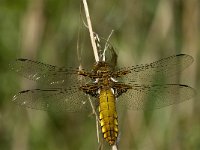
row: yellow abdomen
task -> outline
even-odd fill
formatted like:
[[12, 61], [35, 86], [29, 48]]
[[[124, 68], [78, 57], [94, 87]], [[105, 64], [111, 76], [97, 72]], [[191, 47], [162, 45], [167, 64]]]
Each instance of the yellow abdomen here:
[[111, 145], [113, 145], [116, 141], [118, 134], [118, 126], [117, 115], [115, 101], [115, 96], [110, 88], [105, 90], [102, 89], [100, 92], [99, 101], [100, 99], [99, 110], [99, 116], [101, 128], [103, 135], [104, 139]]

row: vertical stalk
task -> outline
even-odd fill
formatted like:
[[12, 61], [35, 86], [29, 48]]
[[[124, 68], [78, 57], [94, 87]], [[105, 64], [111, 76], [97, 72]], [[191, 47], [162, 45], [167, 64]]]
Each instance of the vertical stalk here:
[[[91, 42], [94, 54], [95, 60], [97, 63], [99, 60], [99, 59], [97, 47], [95, 41], [94, 35], [93, 32], [94, 34], [92, 27], [91, 19], [90, 18], [89, 11], [87, 3], [87, 0], [82, 0], [83, 2], [85, 13], [87, 21], [88, 28], [90, 35]], [[97, 114], [95, 113], [96, 118], [97, 130], [97, 135], [98, 133], [97, 138], [99, 143], [99, 136], [98, 125], [99, 121], [97, 120], [99, 120]], [[117, 146], [115, 145], [113, 145], [112, 148], [112, 150], [117, 150]], [[91, 99], [90, 101], [90, 102], [93, 107], [92, 101], [91, 103]], [[94, 108], [93, 109], [94, 111]]]
[[90, 35], [91, 42], [95, 58], [96, 62], [100, 61], [99, 60], [99, 58], [97, 48], [95, 41], [95, 40], [92, 27], [91, 21], [89, 13], [88, 5], [87, 4], [87, 0], [83, 0], [83, 3], [86, 17], [87, 21], [87, 23]]

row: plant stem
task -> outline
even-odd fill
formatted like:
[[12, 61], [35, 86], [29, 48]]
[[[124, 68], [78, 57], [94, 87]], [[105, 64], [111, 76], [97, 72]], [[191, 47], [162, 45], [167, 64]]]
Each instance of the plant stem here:
[[87, 4], [87, 0], [83, 0], [83, 3], [86, 17], [89, 31], [90, 35], [91, 42], [95, 58], [95, 61], [98, 62], [99, 60], [99, 58], [97, 48], [95, 41], [95, 40], [92, 27], [91, 21], [89, 13], [88, 5]]
[[[98, 52], [97, 47], [95, 41], [94, 35], [93, 32], [94, 34], [92, 27], [91, 21], [89, 13], [88, 5], [87, 4], [87, 0], [83, 0], [83, 3], [86, 17], [87, 21], [87, 23], [90, 35], [91, 42], [95, 58], [95, 61], [98, 62], [99, 60]], [[91, 105], [94, 113], [95, 113], [97, 126], [97, 137], [99, 143], [99, 137], [98, 124], [99, 122], [98, 115], [97, 115], [93, 105], [90, 98], [89, 97]], [[113, 145], [112, 148], [112, 150], [117, 150], [117, 146], [115, 145]]]

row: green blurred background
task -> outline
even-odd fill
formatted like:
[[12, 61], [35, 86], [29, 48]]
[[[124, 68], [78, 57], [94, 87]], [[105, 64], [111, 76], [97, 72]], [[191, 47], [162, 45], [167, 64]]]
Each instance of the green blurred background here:
[[[85, 114], [83, 118], [78, 115], [62, 113], [58, 114], [21, 108], [13, 104], [11, 100], [14, 94], [21, 90], [33, 88], [33, 83], [25, 79], [20, 78], [14, 73], [8, 70], [8, 64], [17, 58], [21, 57], [40, 61], [54, 65], [72, 67], [77, 67], [80, 62], [77, 56], [77, 48], [78, 30], [81, 34], [80, 42], [81, 50], [81, 61], [87, 69], [95, 61], [89, 39], [89, 35], [83, 27], [80, 17], [80, 5], [81, 1], [67, 0], [0, 0], [0, 150], [80, 150], [97, 149], [96, 129], [95, 118]], [[182, 75], [180, 81], [195, 88], [198, 92], [200, 88], [200, 8], [200, 1], [196, 0], [125, 0], [121, 1], [117, 0], [89, 0], [89, 6], [94, 30], [101, 36], [106, 38], [110, 34], [111, 30], [116, 30], [112, 36], [111, 41], [118, 54], [118, 64], [122, 66], [130, 66], [135, 64], [151, 62], [163, 57], [181, 53], [186, 53], [194, 57], [195, 61]], [[180, 104], [153, 111], [151, 115], [147, 115], [142, 111], [128, 111], [124, 116], [121, 134], [120, 135], [120, 149], [127, 150], [200, 150], [200, 107], [199, 96], [197, 95], [194, 99]], [[83, 17], [85, 13], [81, 13]]]

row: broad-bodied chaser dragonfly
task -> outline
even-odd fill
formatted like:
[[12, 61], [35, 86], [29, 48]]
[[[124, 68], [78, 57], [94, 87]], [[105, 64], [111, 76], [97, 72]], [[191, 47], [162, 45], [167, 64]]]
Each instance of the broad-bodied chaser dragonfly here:
[[[112, 68], [109, 64], [103, 61], [95, 63], [91, 71], [75, 69], [60, 68], [55, 66], [46, 64], [39, 62], [26, 59], [18, 59], [11, 65], [11, 69], [28, 79], [39, 82], [44, 89], [37, 89], [21, 91], [13, 97], [13, 102], [25, 107], [42, 110], [76, 112], [91, 111], [91, 105], [88, 99], [88, 95], [94, 98], [93, 102], [98, 110], [100, 125], [104, 139], [111, 145], [115, 144], [118, 136], [118, 118], [116, 106], [127, 109], [132, 109], [159, 108], [178, 103], [192, 98], [195, 94], [195, 90], [187, 85], [177, 84], [159, 84], [161, 80], [165, 80], [162, 78], [168, 78], [172, 76], [177, 76], [178, 73], [193, 63], [193, 59], [191, 56], [184, 54], [179, 54], [162, 59], [148, 64], [116, 69]], [[86, 80], [81, 80], [82, 77]], [[149, 97], [154, 97], [150, 99]]]

